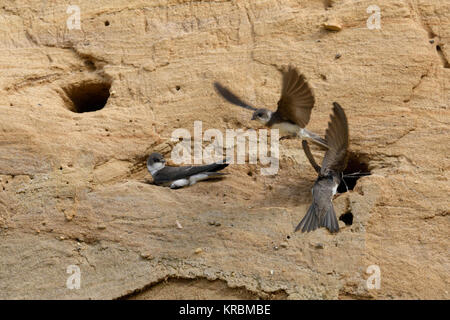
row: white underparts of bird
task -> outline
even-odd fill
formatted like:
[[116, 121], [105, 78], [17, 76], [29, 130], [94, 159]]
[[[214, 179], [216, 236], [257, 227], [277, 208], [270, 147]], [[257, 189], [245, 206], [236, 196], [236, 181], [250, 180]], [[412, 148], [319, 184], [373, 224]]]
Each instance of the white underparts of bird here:
[[153, 178], [153, 182], [157, 185], [168, 186], [173, 189], [194, 185], [196, 183], [200, 181], [215, 178], [221, 177], [227, 173], [217, 172], [228, 166], [228, 164], [223, 162], [219, 162], [201, 166], [186, 166], [176, 167], [166, 166], [164, 157], [158, 153], [152, 153], [147, 160], [147, 168]]
[[348, 122], [344, 111], [338, 103], [333, 102], [333, 112], [325, 135], [329, 148], [326, 152], [321, 167], [316, 162], [309, 149], [308, 143], [304, 140], [302, 143], [303, 148], [307, 157], [314, 169], [319, 173], [312, 189], [313, 200], [305, 216], [297, 226], [295, 231], [309, 232], [323, 226], [333, 233], [339, 231], [338, 221], [334, 209], [332, 201], [339, 185], [342, 180], [342, 174], [347, 165], [349, 138]]
[[288, 66], [287, 70], [282, 70], [282, 85], [281, 96], [278, 102], [278, 106], [275, 112], [265, 109], [258, 109], [245, 102], [238, 97], [227, 88], [217, 82], [214, 83], [215, 89], [224, 99], [233, 104], [249, 110], [253, 111], [252, 120], [256, 120], [270, 128], [279, 129], [281, 136], [295, 136], [312, 142], [326, 149], [329, 147], [326, 141], [318, 135], [307, 130], [305, 126], [309, 123], [311, 112], [314, 106], [315, 100], [312, 89], [306, 81], [304, 76], [298, 72], [296, 68], [292, 66]]

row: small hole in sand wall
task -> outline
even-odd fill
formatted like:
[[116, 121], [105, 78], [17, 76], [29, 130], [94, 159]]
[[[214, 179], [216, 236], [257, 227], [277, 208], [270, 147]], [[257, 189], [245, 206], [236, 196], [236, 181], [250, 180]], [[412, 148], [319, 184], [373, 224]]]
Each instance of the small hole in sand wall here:
[[100, 110], [104, 108], [108, 100], [110, 93], [111, 83], [107, 81], [96, 81], [90, 80], [79, 83], [70, 85], [63, 89], [70, 100], [68, 107], [69, 110], [76, 113], [92, 112]]
[[351, 211], [349, 211], [343, 214], [339, 217], [339, 220], [344, 222], [346, 226], [347, 225], [352, 225], [353, 221], [353, 215]]

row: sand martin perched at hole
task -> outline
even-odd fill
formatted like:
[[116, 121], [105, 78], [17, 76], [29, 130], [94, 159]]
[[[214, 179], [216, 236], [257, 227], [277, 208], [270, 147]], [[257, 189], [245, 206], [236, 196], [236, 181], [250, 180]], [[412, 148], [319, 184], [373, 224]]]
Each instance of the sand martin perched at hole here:
[[290, 65], [287, 69], [282, 71], [282, 85], [281, 96], [278, 102], [278, 106], [275, 112], [265, 109], [258, 109], [243, 101], [228, 89], [217, 82], [214, 83], [215, 89], [224, 99], [233, 104], [253, 111], [252, 120], [256, 120], [271, 128], [279, 129], [281, 136], [297, 136], [304, 140], [308, 140], [325, 148], [328, 148], [327, 142], [318, 135], [304, 128], [310, 120], [311, 111], [314, 106], [315, 100], [312, 90], [306, 81], [304, 76], [298, 72], [296, 68]]
[[325, 227], [332, 233], [339, 231], [339, 226], [332, 202], [334, 196], [341, 181], [344, 169], [346, 168], [348, 156], [349, 135], [347, 118], [343, 109], [338, 103], [333, 102], [333, 113], [331, 116], [331, 120], [328, 124], [325, 137], [329, 147], [325, 154], [321, 168], [315, 161], [306, 142], [302, 142], [307, 157], [310, 161], [312, 166], [318, 171], [318, 177], [315, 182], [312, 191], [313, 200], [305, 216], [298, 225], [295, 231], [310, 232], [320, 227]]
[[165, 159], [160, 153], [152, 153], [147, 160], [147, 167], [153, 178], [153, 180], [156, 185], [169, 186], [174, 189], [192, 185], [199, 181], [219, 177], [225, 175], [225, 173], [216, 172], [228, 166], [228, 163], [220, 162], [199, 166], [187, 166], [175, 167], [165, 166]]

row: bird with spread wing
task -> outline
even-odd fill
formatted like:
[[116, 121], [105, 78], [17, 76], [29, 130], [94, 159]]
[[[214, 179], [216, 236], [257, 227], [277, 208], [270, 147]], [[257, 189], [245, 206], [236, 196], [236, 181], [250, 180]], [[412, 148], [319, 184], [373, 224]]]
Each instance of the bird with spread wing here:
[[327, 141], [316, 134], [306, 129], [306, 125], [309, 123], [311, 112], [314, 106], [315, 100], [312, 90], [302, 73], [301, 75], [295, 67], [289, 65], [288, 68], [282, 71], [282, 85], [281, 96], [278, 102], [276, 111], [260, 108], [256, 108], [245, 102], [227, 88], [219, 83], [215, 81], [214, 86], [216, 90], [224, 99], [233, 104], [249, 110], [253, 111], [252, 120], [256, 120], [270, 128], [279, 129], [281, 136], [295, 136], [299, 137], [303, 140], [307, 140], [328, 149]]
[[339, 231], [338, 221], [335, 213], [332, 201], [339, 185], [343, 178], [343, 172], [347, 166], [349, 139], [349, 134], [347, 118], [343, 109], [338, 103], [333, 102], [333, 113], [326, 132], [325, 138], [328, 143], [329, 148], [326, 152], [321, 167], [317, 164], [309, 149], [308, 145], [306, 141], [302, 142], [305, 153], [311, 164], [318, 173], [318, 177], [315, 182], [312, 191], [313, 200], [306, 214], [294, 231], [310, 232], [320, 227], [325, 227], [332, 233]]

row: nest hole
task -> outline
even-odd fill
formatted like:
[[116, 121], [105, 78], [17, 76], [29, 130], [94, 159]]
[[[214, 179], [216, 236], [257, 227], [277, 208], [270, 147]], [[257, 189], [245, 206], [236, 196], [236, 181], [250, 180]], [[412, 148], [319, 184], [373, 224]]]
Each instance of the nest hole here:
[[339, 220], [344, 222], [346, 226], [347, 225], [352, 225], [353, 221], [353, 215], [351, 211], [349, 211], [343, 214], [339, 217]]
[[361, 156], [355, 153], [350, 153], [348, 161], [347, 166], [343, 173], [344, 176], [343, 179], [338, 187], [337, 192], [342, 193], [346, 192], [350, 190], [353, 190], [356, 185], [358, 178], [359, 180], [362, 176], [366, 176], [371, 174], [370, 169], [369, 171], [368, 161]]
[[84, 64], [89, 71], [94, 71], [96, 70], [96, 66], [94, 61], [90, 59], [85, 59]]
[[76, 113], [94, 112], [103, 109], [107, 103], [110, 95], [111, 82], [99, 82], [87, 81], [75, 85], [71, 85], [64, 89], [71, 103], [68, 109]]

